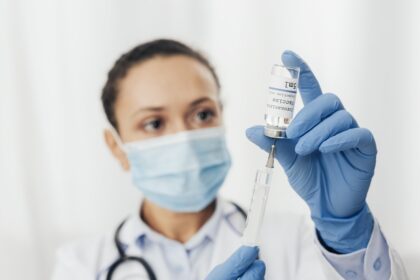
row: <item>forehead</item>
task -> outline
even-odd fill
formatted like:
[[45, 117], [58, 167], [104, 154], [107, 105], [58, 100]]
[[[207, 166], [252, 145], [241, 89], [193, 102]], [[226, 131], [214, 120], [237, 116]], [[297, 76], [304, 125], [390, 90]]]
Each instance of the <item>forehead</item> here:
[[185, 101], [185, 102], [202, 97], [216, 97], [218, 94], [218, 89], [215, 81], [209, 69], [196, 59], [181, 55], [173, 56], [158, 56], [140, 63], [130, 68], [124, 78], [119, 82], [119, 94], [117, 102], [126, 106], [164, 106]]

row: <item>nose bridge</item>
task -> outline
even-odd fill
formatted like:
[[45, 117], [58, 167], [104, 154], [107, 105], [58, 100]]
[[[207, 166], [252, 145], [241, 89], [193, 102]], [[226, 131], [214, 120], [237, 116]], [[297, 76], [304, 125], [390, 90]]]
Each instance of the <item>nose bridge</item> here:
[[185, 118], [181, 117], [183, 116], [178, 116], [173, 120], [173, 124], [171, 128], [171, 133], [176, 133], [189, 130], [189, 127], [185, 119]]

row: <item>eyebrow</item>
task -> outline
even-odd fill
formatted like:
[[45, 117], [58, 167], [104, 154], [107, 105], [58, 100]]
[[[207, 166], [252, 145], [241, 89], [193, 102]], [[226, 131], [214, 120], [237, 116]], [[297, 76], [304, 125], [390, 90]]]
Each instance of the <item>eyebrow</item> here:
[[190, 107], [195, 106], [203, 102], [208, 101], [212, 101], [214, 100], [208, 97], [203, 97], [201, 98], [200, 98], [190, 103], [189, 107], [190, 105]]
[[144, 107], [140, 108], [135, 111], [130, 115], [133, 116], [134, 116], [140, 112], [147, 111], [158, 112], [163, 110], [165, 108], [163, 107]]
[[[143, 107], [138, 109], [134, 112], [132, 113], [132, 117], [140, 112], [148, 111], [157, 112], [164, 110], [164, 107], [160, 106], [156, 106], [152, 107]], [[208, 97], [202, 97], [190, 103], [189, 107], [192, 107], [204, 102], [208, 101], [212, 101], [214, 100]]]

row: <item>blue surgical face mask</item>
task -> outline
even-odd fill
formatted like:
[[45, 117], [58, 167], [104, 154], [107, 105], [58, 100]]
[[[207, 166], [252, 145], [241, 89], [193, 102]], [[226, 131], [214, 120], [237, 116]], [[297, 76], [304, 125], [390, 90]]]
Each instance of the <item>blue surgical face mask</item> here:
[[220, 127], [216, 127], [182, 132], [166, 136], [134, 142], [127, 143], [123, 145], [129, 161], [134, 185], [143, 193], [146, 198], [160, 206], [175, 212], [196, 212], [202, 210], [214, 200], [230, 168], [231, 160], [226, 145], [224, 129]]

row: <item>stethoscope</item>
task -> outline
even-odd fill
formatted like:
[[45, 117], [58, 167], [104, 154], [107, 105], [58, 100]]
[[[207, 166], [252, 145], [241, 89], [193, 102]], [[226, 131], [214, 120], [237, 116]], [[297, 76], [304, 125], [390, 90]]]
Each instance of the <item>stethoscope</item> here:
[[[121, 242], [119, 238], [120, 232], [126, 221], [127, 220], [123, 220], [116, 230], [114, 236], [114, 243], [119, 255], [117, 260], [112, 263], [108, 270], [106, 280], [111, 280], [115, 271], [123, 264], [129, 262], [136, 262], [142, 265], [146, 272], [150, 280], [157, 280], [156, 274], [150, 265], [143, 257], [137, 256], [132, 256], [126, 255]], [[244, 209], [237, 204], [233, 202], [231, 202], [236, 209], [243, 217], [246, 221], [247, 215]]]

